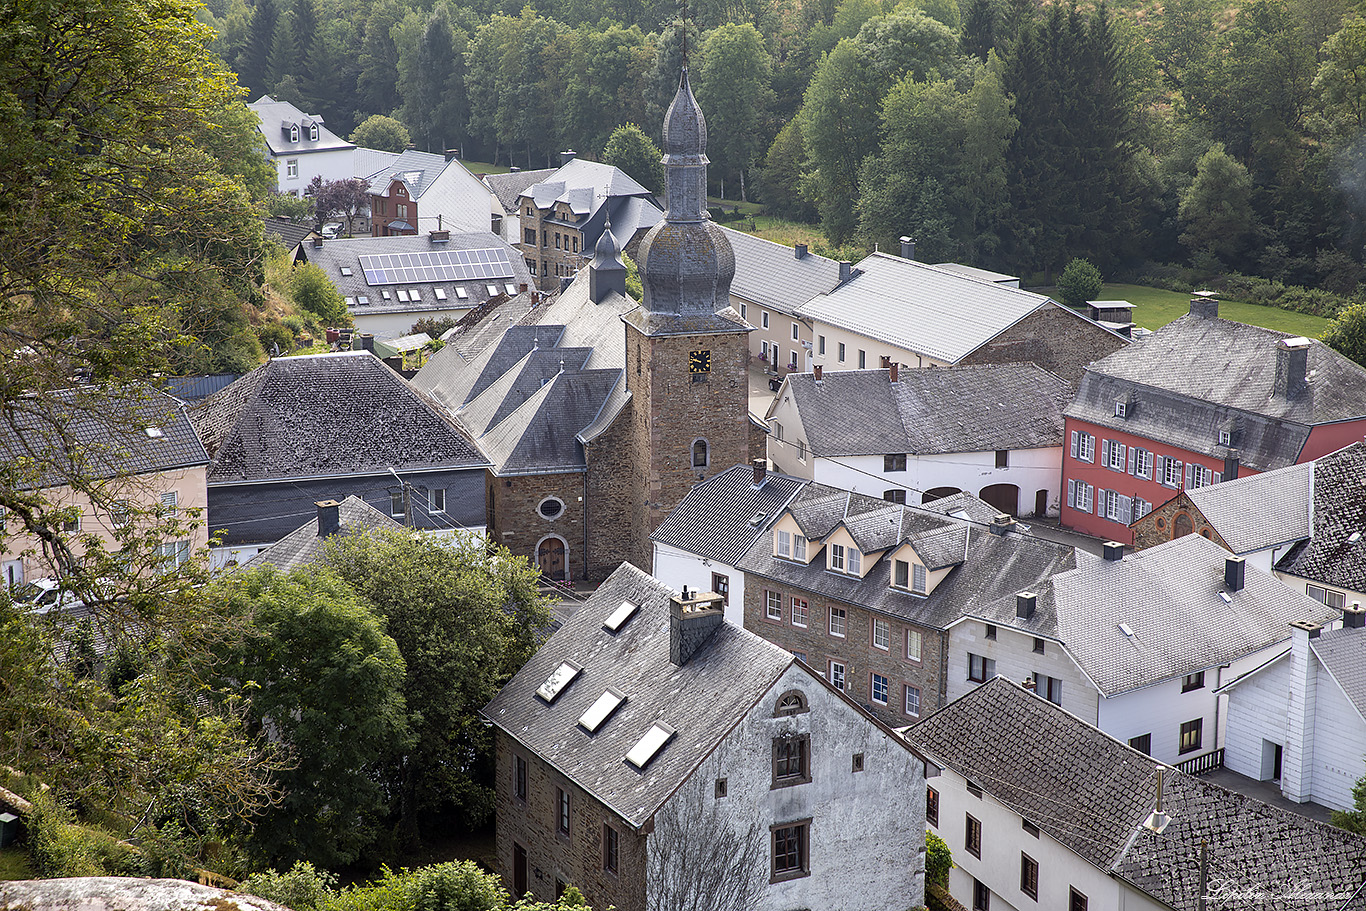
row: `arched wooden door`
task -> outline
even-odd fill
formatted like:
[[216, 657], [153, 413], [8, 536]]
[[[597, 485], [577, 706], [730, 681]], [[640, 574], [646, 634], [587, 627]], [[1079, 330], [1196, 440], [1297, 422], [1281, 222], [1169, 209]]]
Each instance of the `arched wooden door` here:
[[1017, 485], [1009, 484], [995, 484], [983, 488], [979, 494], [981, 499], [1003, 513], [1013, 516], [1018, 515], [1019, 503], [1019, 489]]
[[922, 496], [922, 504], [931, 502], [941, 498], [957, 494], [961, 492], [958, 488], [950, 487], [936, 487], [924, 492]]
[[566, 556], [565, 542], [557, 537], [548, 537], [541, 542], [537, 550], [537, 564], [544, 578], [554, 581], [561, 581], [565, 579]]

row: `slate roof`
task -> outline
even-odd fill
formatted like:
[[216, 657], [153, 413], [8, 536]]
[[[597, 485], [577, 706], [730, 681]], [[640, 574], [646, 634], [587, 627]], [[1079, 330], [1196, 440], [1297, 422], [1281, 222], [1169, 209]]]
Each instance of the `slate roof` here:
[[1013, 284], [1018, 288], [1020, 277], [957, 263], [938, 263], [934, 267], [964, 276], [1000, 284]]
[[213, 457], [209, 472], [209, 484], [387, 472], [391, 469], [479, 468], [488, 464], [468, 437], [432, 402], [367, 351], [274, 359], [198, 405], [190, 413], [196, 429]]
[[[531, 286], [532, 279], [521, 253], [490, 232], [451, 233], [449, 242], [433, 243], [428, 235], [347, 238], [324, 241], [320, 248], [307, 243], [302, 249], [306, 259], [320, 267], [347, 302], [349, 312], [356, 317], [372, 314], [413, 312], [416, 320], [425, 312], [459, 310], [480, 306], [496, 296], [516, 296], [521, 285]], [[469, 249], [498, 249], [506, 254], [511, 267], [508, 275], [485, 279], [370, 285], [360, 264], [360, 256], [418, 253]], [[397, 299], [400, 288], [409, 294], [416, 290], [421, 298], [417, 301]], [[492, 296], [488, 291], [489, 284], [496, 286], [497, 294]], [[446, 300], [438, 299], [437, 288], [444, 292]], [[457, 287], [467, 295], [463, 300], [458, 296]], [[359, 303], [362, 296], [368, 298], [368, 304]], [[342, 269], [350, 270], [351, 275], [344, 275]]]
[[833, 290], [839, 284], [839, 262], [810, 252], [799, 259], [793, 248], [719, 225], [730, 242], [735, 260], [735, 275], [730, 288], [731, 294], [748, 302], [787, 314], [794, 314], [797, 308], [817, 295]]
[[353, 154], [353, 169], [358, 177], [363, 178], [376, 173], [388, 166], [391, 162], [398, 158], [399, 153], [373, 149], [357, 146]]
[[[886, 501], [810, 482], [792, 499], [787, 508], [812, 543], [809, 564], [774, 557], [771, 536], [757, 538], [736, 565], [746, 572], [804, 589], [823, 597], [858, 605], [932, 628], [944, 629], [973, 610], [976, 604], [1012, 597], [1019, 591], [1037, 588], [1044, 579], [1078, 565], [1074, 548], [1017, 533], [996, 536], [981, 525], [948, 517], [919, 506], [890, 506]], [[894, 530], [897, 539], [907, 541], [930, 566], [953, 566], [949, 573], [927, 597], [892, 588], [890, 552], [882, 554], [862, 578], [826, 570], [824, 538], [840, 524], [871, 513]], [[870, 543], [884, 546], [887, 539], [870, 539]]]
[[[318, 534], [318, 521], [315, 517], [255, 556], [241, 567], [245, 571], [270, 565], [284, 573], [300, 567], [318, 562], [322, 556], [324, 539]], [[342, 534], [355, 534], [376, 528], [402, 528], [401, 524], [355, 495], [351, 495], [339, 502], [339, 522]]]
[[382, 195], [387, 194], [391, 181], [400, 180], [405, 186], [410, 198], [419, 200], [448, 167], [454, 166], [463, 169], [463, 165], [440, 154], [409, 149], [366, 176], [372, 192]]
[[753, 485], [753, 466], [739, 465], [711, 477], [694, 487], [654, 531], [652, 540], [733, 567], [751, 544], [761, 536], [766, 536], [773, 520], [807, 481], [768, 471], [761, 487]]
[[[319, 152], [354, 149], [354, 145], [338, 136], [325, 126], [320, 116], [307, 114], [288, 102], [276, 100], [267, 94], [246, 106], [257, 115], [260, 121], [260, 129], [272, 156], [297, 155]], [[300, 128], [300, 140], [292, 143], [282, 130], [282, 124], [298, 124]], [[309, 141], [309, 124], [317, 124], [319, 128], [319, 141]]]
[[481, 177], [499, 199], [507, 213], [517, 212], [519, 206], [518, 199], [527, 188], [550, 177], [556, 169], [518, 171], [500, 174], [486, 174]]
[[819, 296], [798, 308], [799, 315], [906, 348], [947, 363], [958, 361], [1027, 315], [1045, 306], [1057, 306], [1044, 296], [959, 274], [945, 269], [883, 253], [874, 253], [857, 264], [854, 278], [830, 292]]
[[309, 224], [298, 223], [283, 217], [268, 217], [263, 219], [264, 232], [279, 241], [286, 251], [292, 251], [315, 233], [314, 228]]
[[[1277, 344], [1291, 335], [1219, 318], [1202, 318], [1188, 314], [1091, 364], [1085, 370], [1074, 402], [1065, 415], [1221, 459], [1230, 451], [1218, 445], [1219, 430], [1231, 430], [1231, 444], [1243, 463], [1261, 472], [1298, 462], [1312, 426], [1366, 417], [1366, 370], [1316, 340], [1308, 348], [1309, 379], [1306, 390], [1291, 399], [1276, 391]], [[1125, 418], [1115, 418], [1114, 401], [1129, 400]]]
[[1000, 676], [966, 694], [909, 729], [905, 737], [928, 758], [965, 777], [1095, 867], [1119, 877], [1178, 911], [1197, 911], [1201, 842], [1208, 844], [1209, 880], [1272, 894], [1264, 900], [1211, 906], [1338, 911], [1366, 879], [1366, 839], [1256, 800], [1169, 768], [1164, 775], [1164, 810], [1173, 818], [1160, 836], [1142, 826], [1155, 805], [1155, 761]]
[[[674, 592], [629, 563], [622, 564], [546, 643], [482, 712], [486, 718], [639, 829], [795, 661], [791, 654], [739, 627], [723, 623], [681, 668], [669, 660], [669, 600]], [[677, 732], [642, 771], [624, 761], [626, 754], [657, 720], [672, 726]], [[610, 685], [626, 695], [626, 700], [591, 736], [577, 725], [577, 720]], [[550, 705], [534, 693], [564, 659], [574, 661], [584, 668]], [[639, 605], [637, 612], [614, 634], [604, 628], [604, 620], [626, 599]]]
[[60, 485], [78, 476], [97, 480], [135, 476], [206, 464], [209, 460], [181, 401], [152, 390], [123, 392], [93, 388], [79, 388], [55, 392], [41, 403], [18, 399], [7, 409], [6, 420], [0, 424], [0, 458], [9, 463], [31, 459], [33, 487], [39, 488]]
[[610, 214], [611, 229], [620, 249], [625, 249], [636, 235], [649, 229], [663, 220], [663, 213], [648, 190], [618, 168], [606, 164], [575, 158], [538, 182], [525, 187], [517, 199], [529, 198], [541, 209], [552, 208], [558, 201], [567, 203], [576, 217], [570, 224], [579, 229], [582, 239], [582, 249], [594, 249]]
[[638, 306], [634, 300], [613, 292], [596, 304], [588, 297], [588, 275], [586, 271], [562, 293], [545, 298], [525, 311], [515, 307], [508, 316], [520, 315], [514, 324], [498, 307], [485, 316], [486, 327], [472, 326], [467, 335], [480, 340], [479, 346], [449, 345], [433, 355], [413, 379], [413, 385], [442, 404], [471, 436], [499, 474], [581, 471], [587, 466], [582, 443], [591, 427], [605, 426], [625, 405], [625, 336], [620, 316]]
[[1311, 493], [1314, 471], [1313, 463], [1303, 463], [1186, 491], [1187, 496], [1234, 553], [1245, 554], [1310, 537]]
[[1032, 364], [900, 370], [897, 383], [890, 383], [888, 370], [831, 371], [818, 383], [811, 373], [789, 374], [777, 401], [791, 393], [812, 453], [816, 458], [904, 452], [917, 455], [1061, 447], [1063, 439], [1063, 411], [1072, 396], [1071, 384]]
[[1276, 564], [1276, 570], [1355, 591], [1366, 590], [1366, 486], [1366, 446], [1359, 442], [1314, 461], [1312, 484], [1312, 535], [1289, 550]]
[[1366, 719], [1366, 630], [1361, 629], [1341, 628], [1334, 630], [1323, 630], [1318, 637], [1309, 640], [1310, 647], [1361, 715]]
[[[1103, 695], [1113, 696], [1177, 676], [1181, 676], [1228, 663], [1288, 639], [1290, 623], [1297, 620], [1323, 622], [1340, 614], [1253, 567], [1245, 567], [1245, 587], [1223, 599], [1225, 562], [1231, 554], [1200, 535], [1188, 535], [1111, 561], [1090, 557], [1073, 570], [1053, 576], [1047, 594], [1056, 613], [1057, 635]], [[1119, 628], [1123, 622], [1135, 633], [1131, 638]]]

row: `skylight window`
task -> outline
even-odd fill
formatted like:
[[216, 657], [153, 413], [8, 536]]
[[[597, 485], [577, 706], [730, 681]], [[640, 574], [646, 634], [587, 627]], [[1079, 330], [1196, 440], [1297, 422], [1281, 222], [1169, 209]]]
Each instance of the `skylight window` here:
[[408, 302], [409, 299], [407, 290], [402, 288], [397, 290], [398, 300], [402, 302]]
[[492, 284], [488, 284], [486, 287], [487, 291], [490, 296], [495, 296], [499, 293], [497, 285]]
[[578, 724], [591, 734], [597, 730], [627, 698], [624, 694], [614, 689], [608, 688], [578, 720]]
[[627, 754], [625, 758], [627, 762], [639, 769], [644, 769], [657, 754], [672, 738], [676, 732], [673, 728], [661, 722], [655, 722], [646, 733]]
[[615, 633], [631, 618], [638, 609], [638, 605], [625, 599], [609, 616], [604, 623], [604, 627], [610, 631]]
[[421, 292], [419, 288], [414, 287], [414, 288], [409, 289], [409, 297], [412, 302], [420, 302], [422, 299]]
[[513, 296], [517, 294], [517, 289], [515, 284], [511, 283], [506, 283], [504, 287], [508, 295]]
[[381, 295], [384, 300], [392, 300], [391, 292], [388, 290], [382, 290]]
[[463, 287], [457, 287], [455, 290], [457, 298], [463, 300], [468, 299], [468, 294], [467, 290]]
[[435, 287], [434, 292], [437, 300], [442, 301], [447, 300], [447, 295], [445, 289], [441, 287]]
[[568, 660], [562, 662], [537, 690], [536, 694], [549, 703], [553, 702], [582, 670], [581, 666]]
[[146, 436], [153, 439], [158, 439], [164, 437], [164, 432], [160, 427], [152, 426], [145, 427]]
[[360, 305], [367, 305], [371, 302], [368, 296], [361, 295], [357, 299], [357, 303]]
[[353, 277], [353, 270], [347, 266], [343, 266], [340, 270], [342, 276], [347, 277]]
[[355, 305], [355, 298], [349, 296], [344, 298], [344, 303], [349, 307]]
[[1133, 629], [1125, 622], [1119, 622], [1118, 627], [1125, 636], [1132, 638], [1135, 634]]

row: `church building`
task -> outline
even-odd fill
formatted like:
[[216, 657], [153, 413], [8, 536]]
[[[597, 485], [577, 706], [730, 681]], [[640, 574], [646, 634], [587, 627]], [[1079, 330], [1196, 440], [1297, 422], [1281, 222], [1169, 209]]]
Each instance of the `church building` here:
[[472, 321], [413, 378], [414, 385], [446, 407], [491, 464], [486, 473], [486, 525], [493, 540], [534, 561], [552, 579], [603, 579], [624, 560], [650, 565], [652, 531], [695, 484], [725, 469], [764, 455], [766, 429], [749, 414], [746, 370], [749, 327], [728, 304], [736, 264], [728, 238], [709, 220], [706, 205], [707, 169], [705, 119], [691, 91], [685, 70], [663, 126], [666, 213], [640, 243], [641, 303], [626, 295], [626, 270], [611, 230], [600, 235], [591, 265], [562, 293], [542, 299], [523, 296]]

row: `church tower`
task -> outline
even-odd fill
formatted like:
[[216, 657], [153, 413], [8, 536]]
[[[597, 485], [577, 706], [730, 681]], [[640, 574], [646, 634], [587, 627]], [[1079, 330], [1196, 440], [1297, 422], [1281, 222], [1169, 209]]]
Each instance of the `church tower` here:
[[735, 269], [734, 253], [724, 232], [709, 220], [707, 205], [706, 123], [690, 87], [685, 62], [677, 93], [665, 117], [663, 140], [666, 212], [663, 220], [648, 232], [640, 246], [643, 305], [625, 314], [627, 388], [631, 395], [637, 509], [635, 558], [650, 567], [650, 534], [692, 487], [709, 476], [750, 460], [747, 363], [749, 327], [730, 306], [729, 292]]

